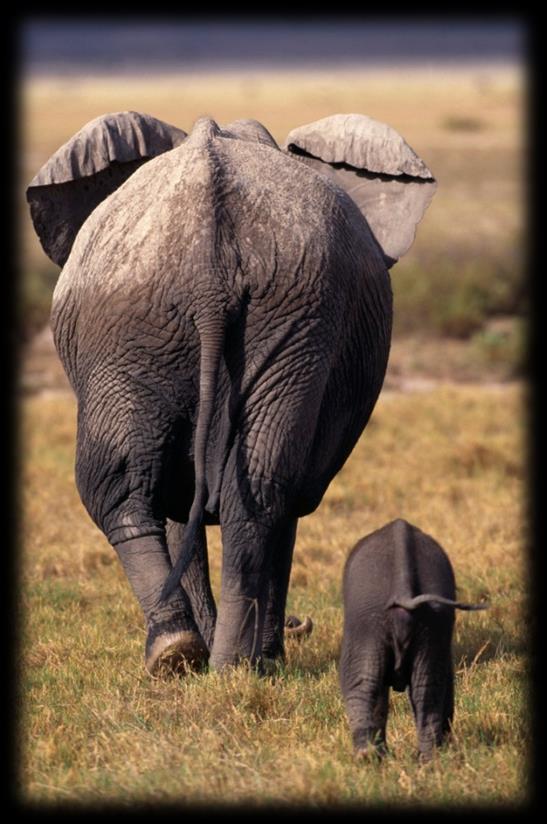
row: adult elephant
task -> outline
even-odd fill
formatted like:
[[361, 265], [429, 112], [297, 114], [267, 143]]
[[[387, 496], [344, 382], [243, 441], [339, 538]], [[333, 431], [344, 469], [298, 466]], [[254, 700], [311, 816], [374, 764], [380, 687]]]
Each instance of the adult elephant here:
[[[248, 119], [220, 128], [212, 119], [199, 118], [190, 134], [148, 116], [124, 111], [97, 118], [82, 129], [47, 162], [26, 190], [34, 224], [46, 253], [63, 268], [54, 293], [51, 319], [56, 347], [78, 399], [76, 481], [84, 506], [117, 552], [147, 621], [145, 663], [148, 670], [208, 659], [215, 669], [240, 660], [282, 656], [285, 608], [297, 519], [315, 510], [335, 474], [341, 469], [369, 418], [383, 383], [390, 343], [393, 304], [388, 269], [408, 247], [436, 185], [429, 170], [394, 130], [363, 115], [335, 115], [292, 131], [281, 150], [263, 125]], [[220, 524], [223, 547], [221, 592], [218, 614], [209, 583], [205, 524]]]

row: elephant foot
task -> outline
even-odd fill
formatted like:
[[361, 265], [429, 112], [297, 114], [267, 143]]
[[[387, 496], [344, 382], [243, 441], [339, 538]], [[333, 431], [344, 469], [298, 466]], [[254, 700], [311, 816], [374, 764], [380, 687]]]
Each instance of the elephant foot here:
[[381, 731], [370, 729], [366, 731], [360, 729], [353, 733], [354, 755], [356, 760], [369, 762], [379, 762], [387, 753], [387, 747], [384, 734]]
[[433, 761], [438, 752], [443, 746], [447, 742], [441, 742], [433, 746], [424, 748], [420, 748], [416, 756], [418, 763], [422, 765], [427, 764]]
[[162, 675], [184, 674], [189, 670], [199, 670], [206, 664], [209, 656], [208, 650], [200, 635], [194, 631], [182, 630], [167, 632], [160, 634], [151, 630], [148, 636], [145, 653], [145, 667], [149, 674], [155, 677]]

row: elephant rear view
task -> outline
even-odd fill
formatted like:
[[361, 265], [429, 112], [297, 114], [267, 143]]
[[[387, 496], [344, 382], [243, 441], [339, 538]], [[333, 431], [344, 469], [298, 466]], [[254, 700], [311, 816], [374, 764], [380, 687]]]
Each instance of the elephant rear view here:
[[424, 760], [430, 758], [434, 747], [440, 745], [450, 729], [454, 706], [454, 681], [451, 646], [455, 609], [470, 610], [486, 609], [486, 605], [465, 604], [455, 600], [455, 582], [452, 567], [446, 553], [434, 539], [403, 520], [397, 519], [359, 541], [347, 558], [343, 581], [344, 625], [340, 664], [340, 679], [356, 753], [361, 756], [385, 753], [389, 688], [403, 692], [407, 687], [417, 726], [420, 755]]
[[[162, 662], [209, 660], [217, 669], [240, 658], [282, 657], [286, 598], [298, 518], [313, 511], [351, 451], [368, 420], [382, 386], [390, 347], [392, 298], [388, 269], [411, 243], [416, 226], [436, 187], [430, 172], [396, 132], [361, 115], [336, 115], [292, 135], [283, 150], [256, 120], [237, 121], [223, 128], [207, 117], [197, 121], [190, 134], [143, 114], [122, 112], [93, 120], [59, 150], [32, 181], [27, 193], [35, 228], [48, 255], [63, 267], [55, 290], [51, 317], [55, 343], [78, 400], [76, 482], [85, 507], [116, 550], [146, 619], [145, 667], [154, 673]], [[209, 583], [205, 524], [221, 525], [223, 548], [221, 595], [218, 614]], [[380, 216], [387, 202], [389, 217]]]

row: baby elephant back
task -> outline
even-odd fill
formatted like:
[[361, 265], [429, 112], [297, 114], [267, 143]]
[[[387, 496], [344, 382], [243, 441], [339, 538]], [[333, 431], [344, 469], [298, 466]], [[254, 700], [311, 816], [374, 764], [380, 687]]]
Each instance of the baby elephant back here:
[[454, 678], [451, 649], [455, 609], [484, 609], [486, 605], [463, 604], [455, 600], [455, 581], [451, 564], [446, 553], [435, 540], [404, 520], [399, 518], [359, 541], [348, 558], [344, 576], [344, 626], [340, 663], [340, 680], [356, 754], [363, 757], [371, 752], [381, 756], [386, 749], [386, 729], [389, 687], [399, 691], [408, 690], [416, 721], [420, 754], [423, 759], [429, 759], [434, 748], [442, 743], [451, 728], [454, 705]]

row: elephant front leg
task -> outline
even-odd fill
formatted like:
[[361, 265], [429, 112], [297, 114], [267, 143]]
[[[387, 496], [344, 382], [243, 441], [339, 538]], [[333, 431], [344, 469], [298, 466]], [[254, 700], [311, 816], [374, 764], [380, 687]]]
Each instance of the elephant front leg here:
[[[202, 637], [210, 652], [213, 642], [217, 612], [215, 602], [210, 583], [206, 535], [205, 525], [198, 529], [198, 538], [193, 559], [181, 580], [182, 588], [189, 598], [192, 614]], [[167, 542], [172, 563], [174, 564], [179, 554], [185, 528], [184, 524], [168, 520], [166, 532]]]
[[153, 675], [163, 669], [169, 671], [182, 671], [189, 665], [194, 667], [199, 666], [207, 659], [208, 651], [193, 617], [190, 602], [182, 587], [175, 591], [165, 604], [160, 601], [160, 594], [166, 578], [171, 569], [171, 565], [165, 539], [159, 536], [145, 536], [124, 541], [114, 545], [128, 579], [144, 614], [148, 630], [145, 651], [145, 667]]
[[297, 527], [297, 519], [290, 519], [279, 529], [275, 539], [264, 624], [262, 644], [262, 656], [267, 659], [284, 659], [285, 610]]
[[212, 669], [220, 669], [247, 659], [254, 666], [261, 660], [271, 565], [271, 552], [276, 533], [275, 529], [257, 522], [248, 520], [229, 523], [222, 526], [223, 557], [221, 595], [210, 662]]

